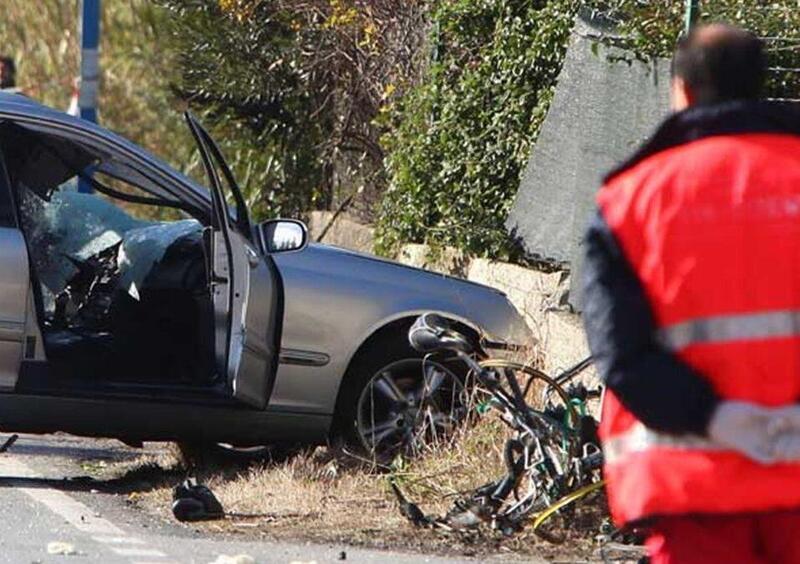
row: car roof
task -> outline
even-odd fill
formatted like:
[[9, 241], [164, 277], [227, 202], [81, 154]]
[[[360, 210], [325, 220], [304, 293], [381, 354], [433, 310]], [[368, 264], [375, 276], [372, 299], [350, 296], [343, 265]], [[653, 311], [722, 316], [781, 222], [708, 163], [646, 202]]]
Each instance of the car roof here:
[[88, 124], [90, 129], [96, 129], [100, 133], [108, 131], [98, 125], [82, 120], [79, 118], [45, 105], [31, 98], [21, 94], [0, 90], [0, 112], [39, 118], [43, 118], [48, 120], [70, 125], [81, 125]]

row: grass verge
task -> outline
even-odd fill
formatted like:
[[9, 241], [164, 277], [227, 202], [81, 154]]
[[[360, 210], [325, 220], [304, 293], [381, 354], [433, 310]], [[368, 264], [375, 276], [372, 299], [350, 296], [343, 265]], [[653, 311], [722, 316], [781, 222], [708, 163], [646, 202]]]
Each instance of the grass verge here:
[[[450, 509], [455, 498], [502, 474], [501, 449], [507, 430], [496, 418], [487, 417], [460, 433], [454, 441], [433, 446], [426, 455], [414, 460], [393, 463], [391, 470], [381, 469], [340, 450], [324, 447], [308, 450], [285, 459], [248, 464], [235, 464], [227, 459], [208, 458], [192, 474], [209, 486], [221, 501], [227, 513], [225, 520], [188, 525], [204, 532], [276, 539], [287, 539], [415, 551], [431, 554], [452, 554], [481, 557], [500, 554], [505, 558], [532, 556], [570, 560], [591, 558], [595, 548], [592, 540], [606, 519], [604, 501], [596, 498], [569, 515], [568, 540], [564, 545], [550, 545], [526, 530], [510, 538], [489, 530], [466, 533], [445, 533], [435, 530], [415, 528], [400, 513], [389, 484], [391, 476], [425, 513], [439, 515]], [[172, 488], [188, 473], [175, 448], [171, 453], [145, 457], [115, 466], [106, 477], [124, 482], [128, 479], [144, 480], [144, 487], [128, 495], [128, 502], [169, 521], [175, 521], [170, 511]]]

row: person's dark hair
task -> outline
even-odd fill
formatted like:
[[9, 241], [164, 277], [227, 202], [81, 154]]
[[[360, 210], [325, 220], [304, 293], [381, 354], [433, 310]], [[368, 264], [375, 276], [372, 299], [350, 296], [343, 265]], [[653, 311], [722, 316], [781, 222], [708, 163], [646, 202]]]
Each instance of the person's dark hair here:
[[0, 56], [0, 65], [2, 65], [4, 69], [2, 77], [0, 80], [0, 88], [11, 88], [15, 87], [16, 83], [15, 79], [16, 75], [16, 66], [13, 58], [9, 56]]
[[762, 93], [766, 72], [766, 60], [762, 41], [751, 33], [727, 24], [713, 24], [695, 28], [679, 41], [672, 62], [672, 75], [682, 78], [695, 97], [695, 104], [708, 104], [738, 99], [758, 99]]

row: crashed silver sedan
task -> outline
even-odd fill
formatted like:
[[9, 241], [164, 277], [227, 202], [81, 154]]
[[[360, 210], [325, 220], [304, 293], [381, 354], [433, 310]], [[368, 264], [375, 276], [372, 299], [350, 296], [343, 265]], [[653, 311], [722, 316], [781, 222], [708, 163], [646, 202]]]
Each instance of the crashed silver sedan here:
[[308, 243], [305, 225], [295, 220], [271, 220], [254, 226], [236, 182], [214, 141], [191, 115], [186, 116], [208, 175], [206, 186], [198, 185], [132, 143], [100, 127], [11, 94], [0, 94], [0, 431], [42, 433], [61, 431], [79, 435], [117, 438], [133, 446], [150, 439], [246, 448], [277, 443], [315, 444], [338, 438], [368, 451], [388, 453], [407, 448], [423, 433], [446, 431], [459, 421], [464, 385], [463, 370], [440, 359], [422, 357], [407, 345], [407, 329], [421, 312], [434, 311], [461, 322], [466, 330], [517, 345], [530, 338], [524, 323], [505, 296], [497, 290], [329, 246]]

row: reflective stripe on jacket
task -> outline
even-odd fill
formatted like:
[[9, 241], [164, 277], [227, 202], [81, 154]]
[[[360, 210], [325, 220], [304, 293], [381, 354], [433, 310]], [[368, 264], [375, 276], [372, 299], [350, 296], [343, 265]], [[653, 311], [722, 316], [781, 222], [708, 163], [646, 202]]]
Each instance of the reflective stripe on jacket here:
[[[624, 360], [604, 358], [599, 366], [611, 380], [604, 402], [600, 432], [606, 458], [605, 475], [612, 514], [619, 524], [661, 514], [765, 511], [800, 506], [800, 464], [762, 465], [712, 444], [703, 434], [716, 398], [743, 400], [776, 407], [800, 400], [800, 129], [798, 116], [764, 103], [697, 110], [669, 119], [644, 149], [607, 179], [597, 198], [600, 216], [639, 285], [652, 321], [652, 343], [638, 350], [626, 351]], [[651, 417], [649, 410], [658, 404], [658, 389], [667, 390], [672, 373], [679, 388], [705, 397], [699, 403], [692, 393], [683, 399], [694, 412], [685, 414], [686, 426], [675, 433], [647, 426], [647, 418], [669, 429], [669, 413]], [[599, 327], [614, 322], [625, 312], [608, 312], [591, 300], [601, 294], [590, 282], [584, 300], [590, 344], [594, 341], [601, 354], [625, 345], [606, 346], [597, 340], [617, 338], [615, 330]], [[647, 378], [661, 379], [652, 389], [656, 395], [640, 402], [636, 395], [648, 387]], [[649, 364], [637, 363], [636, 355], [649, 355]], [[597, 260], [587, 261], [589, 269], [597, 268]], [[642, 373], [642, 366], [653, 366], [652, 372]], [[665, 369], [669, 356], [675, 367]]]

